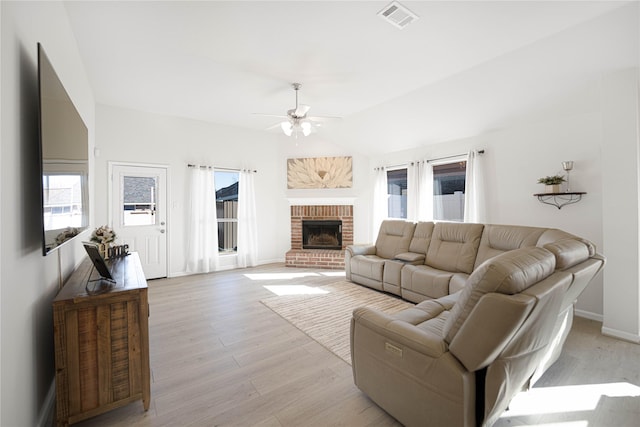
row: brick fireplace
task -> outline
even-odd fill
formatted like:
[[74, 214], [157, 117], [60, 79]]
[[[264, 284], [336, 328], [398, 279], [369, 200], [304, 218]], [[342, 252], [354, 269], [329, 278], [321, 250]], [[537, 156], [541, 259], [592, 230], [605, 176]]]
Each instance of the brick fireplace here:
[[[289, 267], [315, 267], [333, 269], [344, 269], [344, 249], [349, 245], [353, 244], [353, 205], [296, 205], [291, 207], [291, 249], [286, 253], [285, 264]], [[321, 221], [325, 221], [329, 224], [335, 224], [340, 223], [341, 243], [341, 249], [328, 249], [320, 248], [304, 249], [308, 242], [304, 242], [303, 227], [303, 221], [316, 225]]]

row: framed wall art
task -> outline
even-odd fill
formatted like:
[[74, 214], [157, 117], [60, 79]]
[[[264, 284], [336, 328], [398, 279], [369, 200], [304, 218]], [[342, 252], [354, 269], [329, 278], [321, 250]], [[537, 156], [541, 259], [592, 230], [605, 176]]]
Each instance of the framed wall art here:
[[287, 189], [308, 189], [331, 188], [352, 188], [352, 157], [348, 157], [331, 157], [301, 158], [287, 159]]

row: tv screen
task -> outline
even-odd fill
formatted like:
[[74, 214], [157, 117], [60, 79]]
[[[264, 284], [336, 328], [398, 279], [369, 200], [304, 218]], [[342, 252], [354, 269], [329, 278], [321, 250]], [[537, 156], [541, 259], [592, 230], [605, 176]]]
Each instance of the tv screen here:
[[89, 225], [88, 162], [88, 130], [48, 58], [41, 44], [38, 43], [39, 125], [42, 193], [41, 198], [42, 202], [43, 254], [45, 255], [72, 239], [86, 229]]

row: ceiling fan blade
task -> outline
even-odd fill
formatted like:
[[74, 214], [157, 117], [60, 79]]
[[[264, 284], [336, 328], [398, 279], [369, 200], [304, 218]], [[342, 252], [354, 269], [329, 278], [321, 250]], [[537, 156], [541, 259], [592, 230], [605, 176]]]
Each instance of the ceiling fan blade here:
[[265, 117], [271, 117], [284, 118], [288, 118], [288, 116], [284, 115], [265, 114], [261, 113], [250, 113], [253, 115]]
[[303, 104], [299, 104], [294, 113], [296, 117], [300, 118], [305, 116], [308, 111], [310, 110], [310, 106]]
[[272, 130], [278, 128], [278, 129], [281, 128], [283, 122], [279, 122], [275, 124], [270, 126], [264, 130]]
[[335, 116], [311, 116], [307, 118], [314, 121], [316, 121], [321, 122], [331, 120], [341, 120], [342, 118], [343, 117]]

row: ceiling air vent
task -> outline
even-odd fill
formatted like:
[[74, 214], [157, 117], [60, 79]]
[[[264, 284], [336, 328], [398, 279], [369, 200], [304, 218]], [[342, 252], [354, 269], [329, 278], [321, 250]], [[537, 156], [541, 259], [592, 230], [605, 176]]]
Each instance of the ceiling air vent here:
[[412, 22], [418, 19], [419, 17], [397, 1], [393, 1], [379, 12], [378, 11], [378, 15], [385, 20], [398, 28], [403, 29]]

